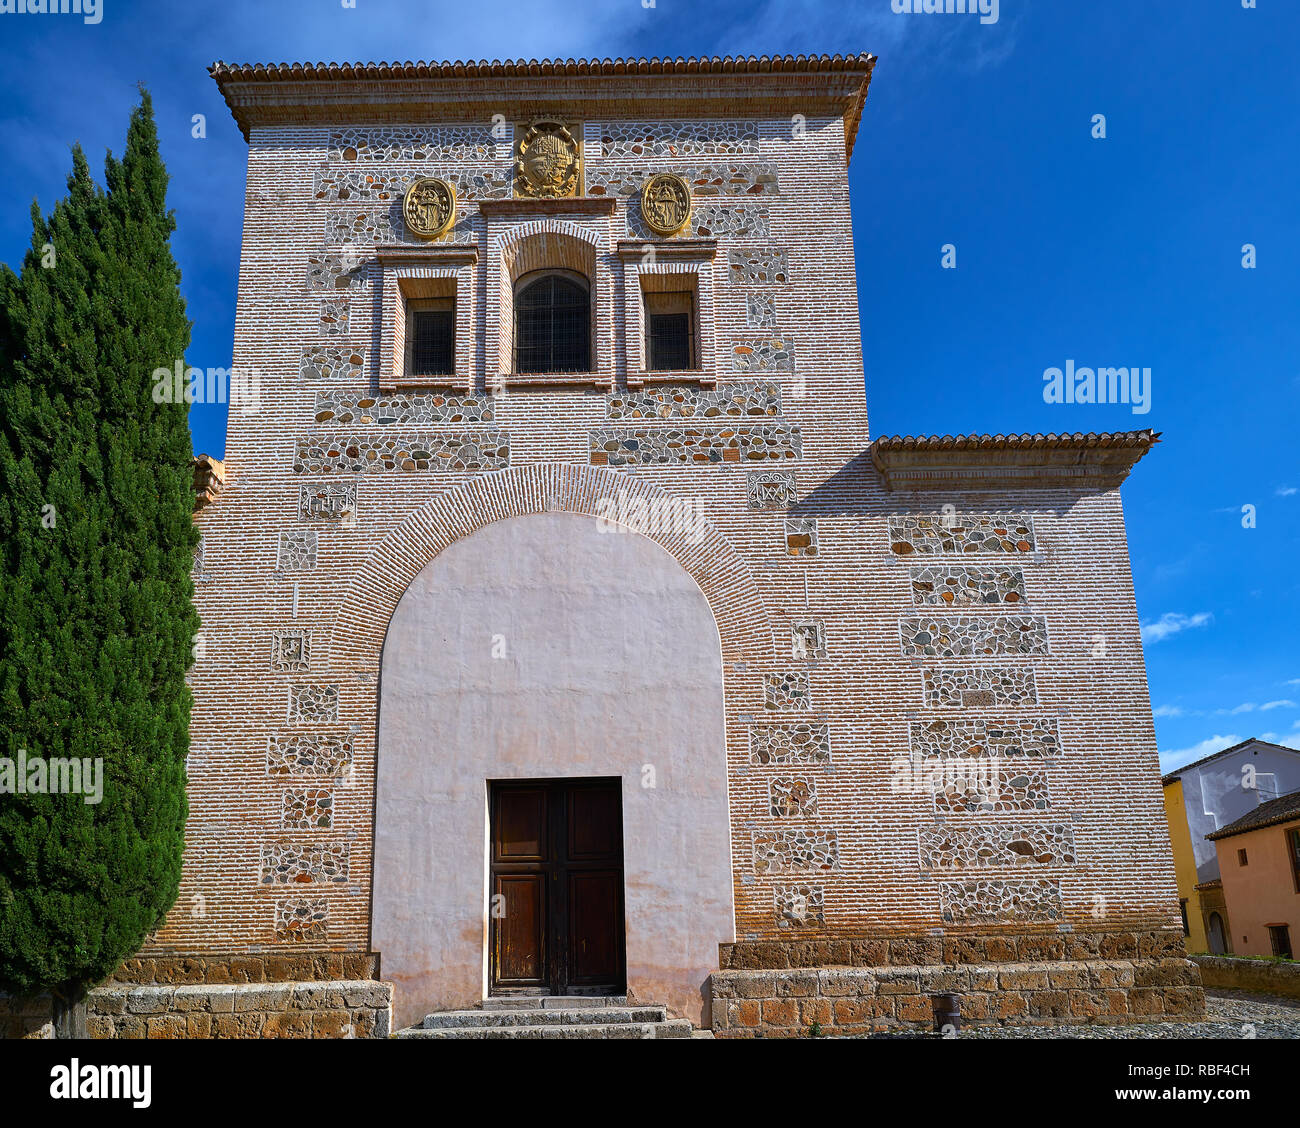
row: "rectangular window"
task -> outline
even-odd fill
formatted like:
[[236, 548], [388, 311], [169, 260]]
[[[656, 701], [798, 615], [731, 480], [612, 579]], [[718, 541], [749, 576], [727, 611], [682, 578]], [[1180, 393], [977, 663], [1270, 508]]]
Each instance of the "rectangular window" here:
[[670, 292], [648, 292], [644, 293], [646, 333], [646, 366], [648, 371], [667, 371], [690, 370], [698, 367], [695, 343], [695, 305], [693, 291], [674, 291]]
[[1286, 839], [1296, 893], [1300, 893], [1300, 828], [1286, 830]]
[[1180, 899], [1179, 903], [1182, 922], [1183, 934], [1185, 938], [1190, 935], [1187, 907], [1187, 899]]
[[1292, 952], [1288, 926], [1284, 924], [1268, 925], [1273, 957], [1292, 958]]
[[1237, 853], [1238, 862], [1239, 866], [1244, 867], [1248, 865], [1247, 851], [1243, 848], [1238, 850]]
[[455, 368], [454, 354], [455, 336], [455, 298], [435, 298], [409, 301], [407, 305], [405, 374], [407, 378], [453, 375]]

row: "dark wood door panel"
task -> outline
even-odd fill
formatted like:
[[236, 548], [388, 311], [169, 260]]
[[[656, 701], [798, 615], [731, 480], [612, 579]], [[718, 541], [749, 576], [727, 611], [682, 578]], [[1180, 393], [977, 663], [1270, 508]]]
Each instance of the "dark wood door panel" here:
[[499, 898], [499, 914], [495, 920], [493, 961], [496, 979], [501, 986], [530, 986], [539, 987], [548, 985], [548, 878], [546, 874], [504, 874], [495, 876], [493, 893]]
[[573, 986], [616, 985], [622, 978], [622, 874], [616, 870], [572, 872], [569, 876], [569, 981]]
[[621, 994], [625, 991], [625, 954], [623, 890], [621, 782], [615, 779], [508, 782], [490, 785], [490, 851], [493, 906], [489, 928], [489, 992]]

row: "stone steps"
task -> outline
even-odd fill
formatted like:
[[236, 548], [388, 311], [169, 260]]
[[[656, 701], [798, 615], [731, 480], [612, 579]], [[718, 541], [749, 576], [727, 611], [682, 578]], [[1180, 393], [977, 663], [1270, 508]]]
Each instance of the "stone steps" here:
[[400, 1038], [431, 1039], [687, 1039], [693, 1036], [692, 1024], [687, 1020], [669, 1018], [666, 1009], [660, 1006], [628, 1006], [626, 997], [536, 997], [487, 999], [476, 1008], [428, 1014], [420, 1025], [399, 1031], [394, 1036]]

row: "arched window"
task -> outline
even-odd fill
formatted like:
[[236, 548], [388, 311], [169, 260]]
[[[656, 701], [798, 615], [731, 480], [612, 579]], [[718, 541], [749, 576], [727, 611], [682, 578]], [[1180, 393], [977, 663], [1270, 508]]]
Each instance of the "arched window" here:
[[578, 274], [547, 272], [525, 276], [518, 285], [515, 296], [514, 371], [520, 373], [590, 371], [590, 302], [588, 284]]

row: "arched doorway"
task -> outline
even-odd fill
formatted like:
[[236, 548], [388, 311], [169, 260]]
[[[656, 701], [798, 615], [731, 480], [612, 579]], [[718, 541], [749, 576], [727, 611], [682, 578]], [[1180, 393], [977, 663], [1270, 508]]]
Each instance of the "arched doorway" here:
[[1225, 927], [1219, 912], [1210, 912], [1207, 931], [1210, 954], [1221, 955], [1227, 952]]
[[383, 976], [398, 984], [396, 1021], [406, 1025], [432, 1010], [472, 1005], [489, 990], [493, 787], [516, 781], [615, 780], [621, 826], [626, 978], [628, 993], [705, 1022], [706, 983], [720, 942], [734, 938], [721, 647], [717, 627], [704, 594], [675, 558], [648, 538], [583, 514], [546, 511], [495, 521], [444, 548], [411, 582], [393, 614], [383, 648], [379, 711], [372, 946], [381, 954]]

